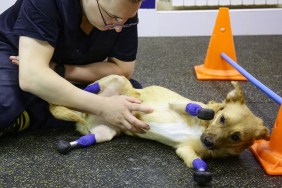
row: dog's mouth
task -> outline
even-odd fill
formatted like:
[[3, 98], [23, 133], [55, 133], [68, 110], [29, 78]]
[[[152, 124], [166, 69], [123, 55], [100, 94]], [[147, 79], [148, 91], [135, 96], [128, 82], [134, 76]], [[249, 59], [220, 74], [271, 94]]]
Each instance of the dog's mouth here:
[[210, 150], [212, 150], [216, 149], [216, 146], [215, 146], [213, 138], [210, 136], [206, 136], [202, 135], [201, 137], [201, 141], [206, 148]]

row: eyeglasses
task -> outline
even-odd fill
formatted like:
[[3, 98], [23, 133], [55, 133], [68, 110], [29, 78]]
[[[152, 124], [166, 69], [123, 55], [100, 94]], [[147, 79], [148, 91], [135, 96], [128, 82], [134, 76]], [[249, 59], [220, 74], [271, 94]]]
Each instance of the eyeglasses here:
[[[96, 0], [97, 2], [98, 8], [101, 15], [102, 19], [104, 23], [104, 28], [108, 30], [112, 30], [117, 28], [115, 27], [120, 27], [125, 28], [137, 25], [139, 21], [137, 17], [137, 22], [133, 23], [126, 24], [122, 24], [118, 22], [118, 18], [116, 17], [111, 16], [109, 13], [102, 8], [98, 2], [98, 0]], [[116, 23], [112, 24], [108, 24], [107, 25], [106, 20], [103, 15], [101, 9], [111, 18], [115, 19]]]

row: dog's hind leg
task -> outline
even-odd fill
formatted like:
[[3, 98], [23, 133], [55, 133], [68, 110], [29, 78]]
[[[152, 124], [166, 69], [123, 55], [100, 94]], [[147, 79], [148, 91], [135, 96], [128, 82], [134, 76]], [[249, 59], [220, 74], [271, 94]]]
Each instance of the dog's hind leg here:
[[84, 89], [85, 90], [94, 93], [104, 96], [112, 96], [122, 94], [126, 94], [123, 92], [130, 90], [128, 89], [132, 89], [132, 87], [129, 81], [123, 76], [114, 75], [110, 75], [99, 80], [93, 84], [91, 84]]
[[96, 138], [96, 143], [106, 142], [107, 141], [111, 141], [113, 138], [121, 133], [121, 130], [116, 127], [112, 126], [104, 125], [97, 125], [99, 126], [95, 126], [90, 129], [91, 134], [94, 134]]
[[[122, 92], [127, 90], [125, 89], [128, 89], [128, 91], [135, 92], [130, 90], [130, 86], [133, 90], [133, 88], [130, 83], [125, 77], [116, 75], [111, 75], [101, 79], [95, 83], [91, 84], [84, 89], [86, 91], [104, 96], [112, 96], [121, 94], [125, 94]], [[50, 104], [49, 108], [52, 115], [58, 119], [64, 120], [67, 121], [79, 122], [82, 124], [86, 124], [85, 120], [81, 118], [80, 114], [66, 107]]]
[[95, 126], [90, 130], [90, 134], [87, 134], [74, 141], [70, 142], [68, 142], [61, 140], [58, 142], [57, 147], [58, 152], [62, 154], [66, 154], [71, 150], [75, 148], [82, 147], [88, 147], [95, 144], [112, 140], [113, 137], [117, 135], [121, 132], [118, 128], [105, 125], [97, 125], [99, 126]]

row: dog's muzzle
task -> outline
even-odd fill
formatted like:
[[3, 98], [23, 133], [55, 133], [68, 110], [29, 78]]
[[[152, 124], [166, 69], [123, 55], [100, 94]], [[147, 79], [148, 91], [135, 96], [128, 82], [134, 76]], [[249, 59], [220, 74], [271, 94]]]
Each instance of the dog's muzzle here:
[[206, 148], [210, 150], [216, 149], [215, 148], [215, 146], [213, 138], [211, 136], [207, 136], [203, 135], [201, 137], [201, 141]]

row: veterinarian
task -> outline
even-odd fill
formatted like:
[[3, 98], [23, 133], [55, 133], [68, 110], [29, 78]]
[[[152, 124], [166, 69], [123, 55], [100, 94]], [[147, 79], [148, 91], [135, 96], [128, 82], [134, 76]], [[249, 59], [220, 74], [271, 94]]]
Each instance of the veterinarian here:
[[142, 133], [144, 129], [149, 129], [148, 125], [134, 117], [130, 112], [139, 111], [146, 113], [152, 112], [151, 108], [141, 104], [139, 100], [125, 96], [104, 97], [90, 93], [77, 87], [72, 83], [88, 84], [108, 75], [113, 74], [123, 75], [130, 79], [134, 71], [137, 49], [137, 29], [138, 19], [137, 12], [143, 0], [17, 0], [15, 4], [0, 15], [0, 135], [14, 131], [18, 132], [28, 128], [33, 129], [45, 127], [71, 126], [73, 122], [65, 122], [54, 119], [47, 108], [49, 103], [66, 106], [79, 111], [99, 115], [108, 122], [124, 129]]

